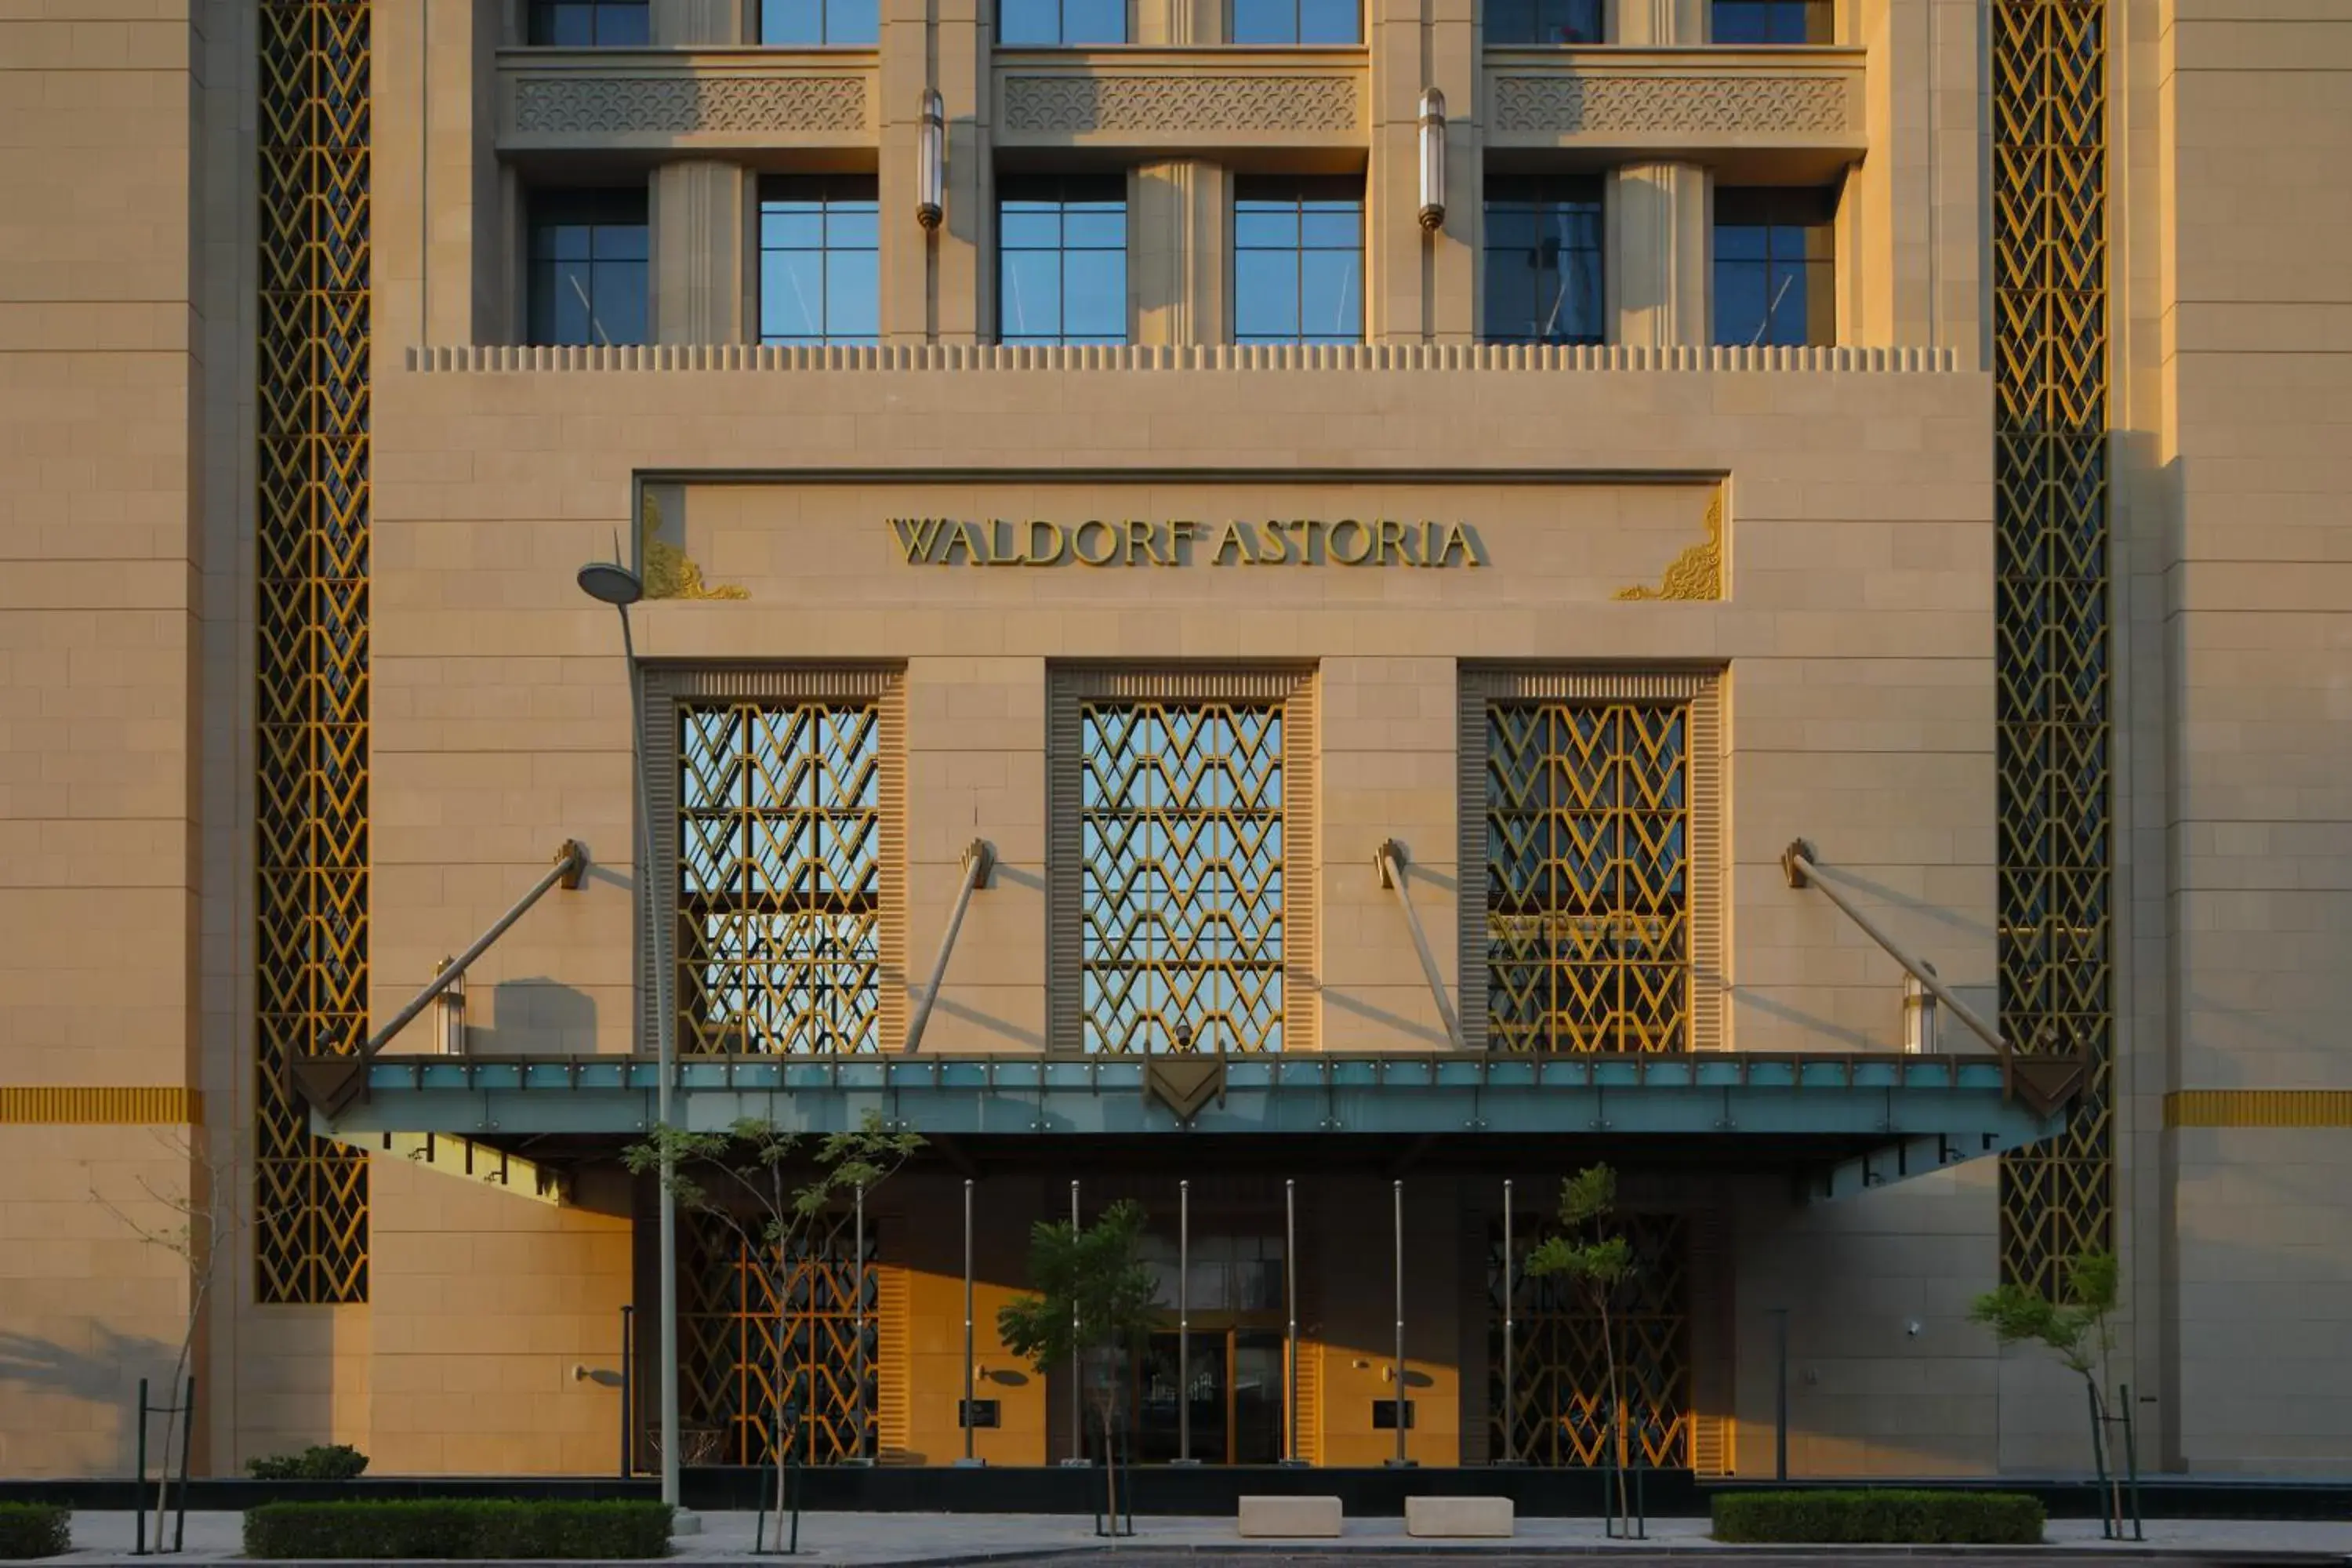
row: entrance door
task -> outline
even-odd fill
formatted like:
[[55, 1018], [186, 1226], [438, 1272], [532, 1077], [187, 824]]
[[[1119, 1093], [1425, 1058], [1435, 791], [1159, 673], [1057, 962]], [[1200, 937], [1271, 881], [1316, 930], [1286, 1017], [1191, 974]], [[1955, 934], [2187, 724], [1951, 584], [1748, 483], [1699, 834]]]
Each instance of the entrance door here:
[[[1273, 1465], [1282, 1458], [1284, 1339], [1280, 1332], [1264, 1329], [1222, 1328], [1192, 1331], [1189, 1357], [1180, 1356], [1179, 1336], [1171, 1331], [1154, 1332], [1138, 1364], [1135, 1458], [1142, 1463], [1169, 1463], [1184, 1457], [1203, 1464]], [[1190, 1405], [1190, 1452], [1184, 1451], [1181, 1410]]]
[[1285, 1338], [1276, 1331], [1240, 1329], [1233, 1335], [1229, 1462], [1240, 1465], [1274, 1465], [1283, 1458], [1285, 1394]]

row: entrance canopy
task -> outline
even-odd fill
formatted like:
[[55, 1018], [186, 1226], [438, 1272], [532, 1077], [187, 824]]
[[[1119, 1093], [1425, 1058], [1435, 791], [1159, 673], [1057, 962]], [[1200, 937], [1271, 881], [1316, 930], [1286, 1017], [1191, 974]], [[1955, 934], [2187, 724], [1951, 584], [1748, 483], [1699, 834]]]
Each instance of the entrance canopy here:
[[[1815, 1194], [1832, 1196], [2033, 1142], [2059, 1131], [2081, 1065], [2073, 1058], [1903, 1055], [1781, 1056], [1730, 1053], [1633, 1057], [1502, 1055], [1230, 1057], [688, 1058], [675, 1067], [674, 1117], [690, 1131], [720, 1131], [749, 1118], [796, 1132], [822, 1133], [856, 1127], [870, 1114], [927, 1136], [1048, 1142], [1059, 1138], [1421, 1138], [1500, 1142], [1539, 1136], [1751, 1145], [1763, 1163], [1791, 1164]], [[320, 1133], [352, 1141], [384, 1134], [431, 1134], [493, 1143], [560, 1135], [638, 1136], [654, 1123], [658, 1066], [646, 1058], [513, 1058], [380, 1056], [307, 1058], [296, 1069]]]

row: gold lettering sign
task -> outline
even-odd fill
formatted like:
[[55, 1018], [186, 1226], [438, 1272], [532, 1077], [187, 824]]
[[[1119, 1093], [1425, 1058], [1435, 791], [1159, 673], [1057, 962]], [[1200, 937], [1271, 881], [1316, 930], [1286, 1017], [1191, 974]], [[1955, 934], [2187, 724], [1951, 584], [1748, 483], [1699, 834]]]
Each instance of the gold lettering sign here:
[[1072, 524], [1043, 520], [925, 518], [887, 519], [896, 544], [909, 565], [1144, 567], [1323, 565], [1475, 569], [1490, 564], [1481, 538], [1466, 524], [1383, 519], [1228, 521], [1218, 524], [1190, 520], [1088, 519]]

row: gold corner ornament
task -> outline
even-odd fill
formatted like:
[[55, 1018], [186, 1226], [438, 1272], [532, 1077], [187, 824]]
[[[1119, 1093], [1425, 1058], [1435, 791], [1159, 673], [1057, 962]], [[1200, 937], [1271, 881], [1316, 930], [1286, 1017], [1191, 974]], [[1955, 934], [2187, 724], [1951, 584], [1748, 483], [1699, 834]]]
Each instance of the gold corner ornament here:
[[701, 569], [680, 546], [671, 544], [658, 537], [663, 520], [657, 503], [650, 494], [644, 499], [641, 537], [641, 556], [646, 596], [650, 599], [719, 601], [742, 601], [751, 598], [748, 589], [739, 584], [706, 584]]
[[1719, 489], [1711, 501], [1705, 518], [1706, 540], [1685, 550], [1668, 565], [1658, 586], [1633, 585], [1619, 590], [1612, 596], [1618, 601], [1653, 601], [1659, 600], [1697, 602], [1722, 600], [1722, 575], [1723, 501]]

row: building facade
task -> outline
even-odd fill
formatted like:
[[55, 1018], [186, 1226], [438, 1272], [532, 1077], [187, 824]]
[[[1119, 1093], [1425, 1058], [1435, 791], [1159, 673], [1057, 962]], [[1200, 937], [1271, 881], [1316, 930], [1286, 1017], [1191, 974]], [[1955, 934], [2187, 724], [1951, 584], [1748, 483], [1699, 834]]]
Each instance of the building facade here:
[[[1594, 1319], [1518, 1266], [1570, 1171], [1608, 1161], [1638, 1263], [1622, 1310], [1627, 1444], [1662, 1468], [1769, 1475], [1783, 1328], [1792, 1472], [1935, 1476], [2083, 1468], [2080, 1389], [1966, 1321], [1997, 1280], [2055, 1289], [2083, 1252], [2121, 1256], [2122, 1363], [2150, 1460], [2186, 1472], [2340, 1473], [2352, 1462], [2352, 1232], [2328, 1194], [2352, 1159], [2352, 1068], [2335, 1047], [2352, 910], [2344, 424], [2351, 416], [2352, 22], [2313, 0], [1009, 0], [992, 6], [872, 0], [95, 0], [0, 21], [0, 530], [14, 565], [0, 628], [0, 1475], [109, 1474], [130, 1462], [137, 1380], [197, 1375], [199, 1472], [310, 1442], [356, 1443], [382, 1474], [593, 1472], [652, 1461], [656, 1187], [625, 1162], [655, 1117], [657, 1041], [675, 1041], [674, 1121], [826, 1132], [876, 1115], [926, 1140], [837, 1243], [770, 1268], [708, 1215], [680, 1225], [681, 1458], [726, 1464], [765, 1455], [777, 1359], [801, 1368], [793, 1438], [820, 1461], [1045, 1465], [1078, 1451], [1066, 1372], [1026, 1368], [996, 1336], [1034, 1224], [1138, 1200], [1177, 1324], [1118, 1374], [1147, 1461], [1591, 1465], [1610, 1430]], [[643, 584], [624, 631], [574, 575], [602, 559]], [[409, 1003], [536, 885], [542, 890], [436, 1002]]]

